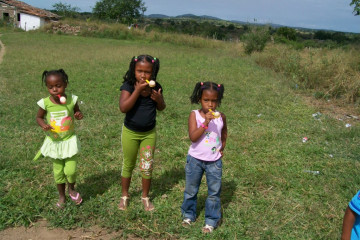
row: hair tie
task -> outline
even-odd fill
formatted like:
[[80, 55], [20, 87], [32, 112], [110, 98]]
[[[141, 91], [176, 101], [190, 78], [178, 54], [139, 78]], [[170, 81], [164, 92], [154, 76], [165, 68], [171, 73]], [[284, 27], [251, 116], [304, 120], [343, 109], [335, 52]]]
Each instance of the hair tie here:
[[137, 56], [136, 56], [134, 60], [136, 63], [138, 61]]
[[222, 87], [220, 86], [222, 85], [218, 84], [218, 88]]
[[199, 83], [202, 85], [200, 86], [203, 86], [203, 82]]
[[154, 63], [155, 62], [153, 58], [152, 63]]

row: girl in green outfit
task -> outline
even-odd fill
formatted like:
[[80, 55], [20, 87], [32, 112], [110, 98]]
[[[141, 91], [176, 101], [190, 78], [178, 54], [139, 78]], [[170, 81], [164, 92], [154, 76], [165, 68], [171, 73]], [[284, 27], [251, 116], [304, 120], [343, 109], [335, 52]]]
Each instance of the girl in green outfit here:
[[142, 174], [142, 195], [141, 199], [144, 206], [145, 211], [149, 211], [154, 210], [154, 206], [150, 201], [148, 195], [150, 188], [153, 164], [153, 157], [156, 139], [156, 110], [162, 111], [166, 107], [162, 92], [162, 87], [156, 80], [160, 65], [159, 59], [153, 57], [148, 55], [141, 55], [132, 58], [127, 73], [125, 74], [123, 83], [120, 89], [121, 93], [119, 101], [119, 105], [121, 112], [126, 113], [121, 138], [123, 153], [122, 180], [121, 179], [122, 191], [122, 195], [118, 206], [121, 211], [127, 208], [129, 200], [129, 189], [132, 172], [135, 167], [138, 152], [140, 157], [140, 170]]
[[42, 77], [42, 81], [46, 86], [50, 96], [42, 99], [37, 102], [39, 109], [36, 118], [38, 124], [47, 134], [43, 144], [35, 160], [42, 155], [48, 157], [52, 158], [54, 175], [55, 180], [59, 194], [59, 199], [56, 205], [62, 209], [66, 200], [65, 191], [65, 185], [67, 182], [69, 196], [77, 205], [81, 203], [82, 199], [79, 193], [75, 191], [76, 171], [76, 166], [77, 162], [76, 155], [80, 149], [79, 141], [74, 131], [74, 118], [79, 120], [83, 118], [82, 114], [77, 103], [78, 96], [73, 95], [69, 96], [64, 93], [68, 83], [68, 76], [62, 68], [58, 70], [44, 71]]

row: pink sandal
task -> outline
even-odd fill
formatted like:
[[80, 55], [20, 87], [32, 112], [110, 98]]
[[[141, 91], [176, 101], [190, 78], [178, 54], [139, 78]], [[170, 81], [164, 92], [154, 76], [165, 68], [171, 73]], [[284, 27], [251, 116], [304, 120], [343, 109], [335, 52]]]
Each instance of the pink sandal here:
[[69, 195], [72, 201], [76, 203], [76, 205], [80, 205], [81, 204], [83, 200], [80, 195], [81, 194], [77, 193], [76, 197], [72, 196], [69, 192]]

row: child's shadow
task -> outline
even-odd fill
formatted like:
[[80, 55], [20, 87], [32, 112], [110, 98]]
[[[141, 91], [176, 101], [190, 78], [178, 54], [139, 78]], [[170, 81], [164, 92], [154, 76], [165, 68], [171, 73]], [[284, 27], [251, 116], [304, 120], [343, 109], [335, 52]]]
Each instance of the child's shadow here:
[[[226, 209], [228, 206], [232, 201], [233, 196], [236, 189], [236, 185], [235, 181], [231, 180], [223, 180], [222, 182], [222, 186], [220, 198], [221, 202], [221, 209], [222, 217], [224, 217], [223, 213], [223, 209]], [[205, 203], [207, 196], [207, 192], [206, 190], [206, 195], [202, 194], [202, 195], [199, 194], [198, 202], [197, 215], [198, 217], [200, 213], [205, 207]], [[204, 185], [206, 188], [207, 190], [207, 186], [205, 183]]]
[[85, 178], [84, 183], [80, 184], [79, 183], [79, 188], [84, 199], [89, 199], [90, 197], [94, 197], [98, 195], [98, 194], [101, 195], [107, 191], [111, 186], [115, 184], [120, 185], [121, 173], [121, 171], [115, 170], [111, 170], [105, 172], [94, 175], [88, 176], [90, 177]]
[[185, 175], [184, 168], [171, 168], [173, 169], [164, 172], [160, 177], [154, 178], [153, 177], [152, 184], [152, 195], [157, 196], [161, 196], [172, 189], [181, 179], [185, 179]]

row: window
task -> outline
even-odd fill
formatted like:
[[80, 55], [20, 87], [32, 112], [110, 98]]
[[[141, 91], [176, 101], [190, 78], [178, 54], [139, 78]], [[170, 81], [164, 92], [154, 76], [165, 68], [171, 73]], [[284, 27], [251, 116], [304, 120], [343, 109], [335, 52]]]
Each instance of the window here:
[[7, 22], [9, 21], [10, 17], [9, 18], [9, 13], [4, 12], [3, 15], [3, 20]]
[[20, 22], [20, 13], [17, 13], [17, 21]]

